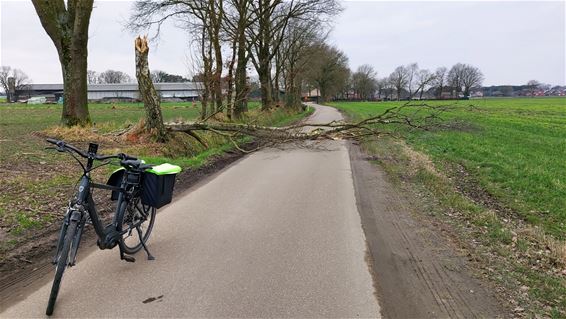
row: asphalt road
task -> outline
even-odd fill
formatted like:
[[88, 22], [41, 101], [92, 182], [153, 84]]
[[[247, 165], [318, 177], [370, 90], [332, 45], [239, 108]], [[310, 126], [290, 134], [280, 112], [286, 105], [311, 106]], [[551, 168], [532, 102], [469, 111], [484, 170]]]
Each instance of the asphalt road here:
[[[366, 245], [356, 204], [349, 154], [345, 144], [339, 141], [328, 141], [315, 148], [288, 147], [261, 151], [246, 157], [192, 189], [159, 212], [149, 247], [157, 259], [153, 261], [146, 260], [143, 251], [137, 254], [135, 264], [120, 261], [117, 250], [94, 252], [66, 271], [57, 303], [54, 316], [71, 317], [379, 317], [379, 307], [366, 260]], [[0, 317], [43, 317], [51, 285], [50, 282], [0, 314]], [[316, 111], [310, 119], [313, 123], [341, 119], [340, 113], [331, 108], [316, 105]]]

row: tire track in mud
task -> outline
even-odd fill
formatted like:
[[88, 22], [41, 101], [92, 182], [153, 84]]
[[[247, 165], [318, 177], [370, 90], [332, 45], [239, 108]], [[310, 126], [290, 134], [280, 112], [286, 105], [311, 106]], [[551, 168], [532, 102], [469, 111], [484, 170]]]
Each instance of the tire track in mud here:
[[436, 317], [463, 318], [506, 317], [507, 312], [490, 289], [478, 279], [473, 277], [465, 257], [458, 254], [455, 247], [441, 231], [425, 221], [417, 220], [411, 215], [411, 211], [403, 198], [387, 181], [385, 174], [377, 167], [369, 162], [358, 146], [350, 144], [350, 155], [357, 202], [372, 261], [374, 276], [383, 316], [387, 318], [425, 318]]

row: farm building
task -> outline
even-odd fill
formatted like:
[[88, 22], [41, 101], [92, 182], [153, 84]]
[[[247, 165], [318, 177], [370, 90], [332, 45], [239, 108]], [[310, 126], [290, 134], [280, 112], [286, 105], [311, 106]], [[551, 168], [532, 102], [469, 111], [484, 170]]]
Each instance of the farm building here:
[[[119, 99], [130, 100], [139, 100], [139, 96], [138, 83], [128, 83], [124, 84], [89, 84], [87, 90], [88, 96], [88, 100], [92, 101], [113, 100]], [[171, 99], [194, 100], [198, 99], [201, 83], [197, 82], [183, 82], [181, 83], [154, 83], [155, 87], [163, 100]], [[16, 93], [20, 100], [21, 99], [42, 96], [55, 101], [59, 99], [63, 94], [63, 84], [30, 84], [24, 89]]]

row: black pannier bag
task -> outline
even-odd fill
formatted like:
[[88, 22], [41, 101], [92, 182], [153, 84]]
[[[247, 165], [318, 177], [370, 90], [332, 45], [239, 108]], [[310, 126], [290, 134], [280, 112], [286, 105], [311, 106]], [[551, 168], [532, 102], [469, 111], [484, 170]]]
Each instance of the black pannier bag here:
[[156, 208], [160, 208], [168, 204], [172, 201], [172, 197], [176, 176], [182, 169], [178, 166], [166, 163], [154, 167], [151, 169], [145, 171], [143, 175], [143, 189], [141, 199], [142, 203]]

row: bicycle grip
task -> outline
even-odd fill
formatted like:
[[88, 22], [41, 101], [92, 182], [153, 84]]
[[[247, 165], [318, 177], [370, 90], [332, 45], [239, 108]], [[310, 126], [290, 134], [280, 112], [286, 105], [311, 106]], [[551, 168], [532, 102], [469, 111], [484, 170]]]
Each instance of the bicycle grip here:
[[55, 139], [49, 138], [47, 138], [46, 141], [52, 144], [53, 144], [57, 145], [59, 142], [60, 141]]
[[123, 153], [120, 153], [119, 156], [120, 159], [125, 160], [137, 160], [137, 158], [135, 157], [133, 157]]

